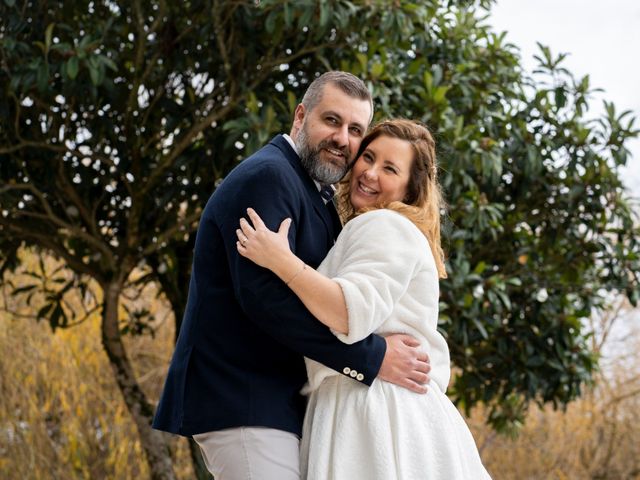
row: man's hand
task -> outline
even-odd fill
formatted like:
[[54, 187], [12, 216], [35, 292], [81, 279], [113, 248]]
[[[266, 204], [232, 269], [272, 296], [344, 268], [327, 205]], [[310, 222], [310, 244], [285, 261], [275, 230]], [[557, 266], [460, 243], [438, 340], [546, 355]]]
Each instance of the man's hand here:
[[387, 348], [381, 367], [378, 374], [378, 378], [405, 388], [417, 393], [427, 393], [427, 388], [426, 384], [430, 381], [428, 374], [431, 368], [429, 362], [429, 358], [427, 354], [418, 350], [420, 343], [415, 339], [409, 335], [396, 334], [385, 337]]

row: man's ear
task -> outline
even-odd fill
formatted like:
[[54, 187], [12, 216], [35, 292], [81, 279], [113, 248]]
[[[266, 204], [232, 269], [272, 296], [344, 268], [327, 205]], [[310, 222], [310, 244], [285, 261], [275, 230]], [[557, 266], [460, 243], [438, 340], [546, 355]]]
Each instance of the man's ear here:
[[306, 109], [302, 103], [297, 105], [297, 106], [294, 112], [294, 118], [293, 122], [292, 129], [293, 130], [297, 131], [301, 129], [303, 124], [306, 113]]

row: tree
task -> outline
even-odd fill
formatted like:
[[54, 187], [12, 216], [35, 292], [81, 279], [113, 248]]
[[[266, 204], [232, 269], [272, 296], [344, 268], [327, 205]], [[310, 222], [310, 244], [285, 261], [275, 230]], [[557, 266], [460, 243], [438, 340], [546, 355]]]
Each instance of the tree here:
[[636, 302], [639, 290], [639, 234], [616, 169], [626, 161], [625, 140], [637, 134], [628, 111], [618, 115], [611, 104], [605, 117], [592, 122], [585, 119], [590, 93], [588, 79], [577, 80], [544, 48], [540, 57], [543, 81], [528, 79], [519, 67], [517, 50], [481, 21], [491, 1], [403, 2], [193, 0], [189, 2], [4, 1], [0, 9], [0, 86], [4, 100], [0, 105], [0, 234], [2, 271], [16, 267], [18, 246], [31, 245], [61, 258], [75, 274], [38, 314], [55, 328], [68, 326], [72, 313], [62, 304], [66, 291], [95, 281], [101, 287], [102, 341], [124, 398], [137, 426], [153, 478], [173, 477], [164, 439], [149, 427], [153, 409], [137, 383], [121, 341], [122, 330], [144, 331], [145, 312], [119, 316], [123, 290], [133, 283], [158, 282], [171, 303], [178, 323], [186, 302], [191, 250], [200, 212], [215, 186], [240, 159], [289, 127], [293, 108], [313, 76], [330, 68], [349, 70], [368, 82], [376, 98], [377, 118], [396, 115], [421, 119], [434, 130], [439, 144], [442, 179], [450, 206], [447, 234], [450, 278], [442, 284], [442, 327], [459, 370], [451, 393], [467, 409], [481, 401], [493, 406], [489, 420], [502, 429], [520, 418], [530, 401], [564, 404], [577, 396], [596, 365], [580, 322], [602, 304], [604, 291], [619, 290]]

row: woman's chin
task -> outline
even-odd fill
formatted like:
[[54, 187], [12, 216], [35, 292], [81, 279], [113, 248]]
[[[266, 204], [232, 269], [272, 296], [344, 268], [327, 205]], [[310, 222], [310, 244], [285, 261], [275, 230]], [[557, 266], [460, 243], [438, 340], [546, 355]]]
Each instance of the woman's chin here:
[[350, 200], [355, 212], [361, 209], [366, 208], [372, 207], [376, 205], [376, 200], [378, 196], [371, 196], [370, 198], [360, 194], [355, 193], [350, 196]]
[[372, 201], [364, 201], [360, 199], [352, 203], [355, 211], [361, 210], [361, 209], [370, 207], [374, 206], [374, 202]]

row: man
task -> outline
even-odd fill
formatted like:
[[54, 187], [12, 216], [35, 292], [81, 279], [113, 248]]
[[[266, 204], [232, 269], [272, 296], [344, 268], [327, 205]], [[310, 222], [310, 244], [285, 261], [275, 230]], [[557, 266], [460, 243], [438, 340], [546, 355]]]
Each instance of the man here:
[[354, 345], [343, 344], [306, 310], [294, 294], [272, 273], [239, 256], [236, 249], [236, 230], [248, 207], [255, 207], [268, 227], [276, 230], [283, 218], [292, 218], [289, 239], [293, 252], [314, 269], [323, 259], [340, 231], [340, 223], [332, 203], [323, 200], [319, 188], [340, 181], [354, 159], [373, 114], [371, 95], [361, 80], [346, 72], [328, 72], [312, 82], [296, 111], [290, 136], [280, 135], [233, 170], [218, 187], [204, 209], [197, 235], [187, 308], [154, 423], [154, 428], [194, 437], [202, 449], [205, 462], [217, 480], [244, 478], [295, 480], [299, 479], [298, 448], [305, 403], [299, 392], [306, 379], [303, 354], [369, 386], [377, 377], [423, 394], [429, 368], [427, 356], [418, 351], [416, 341], [402, 334], [385, 338], [373, 335]]

